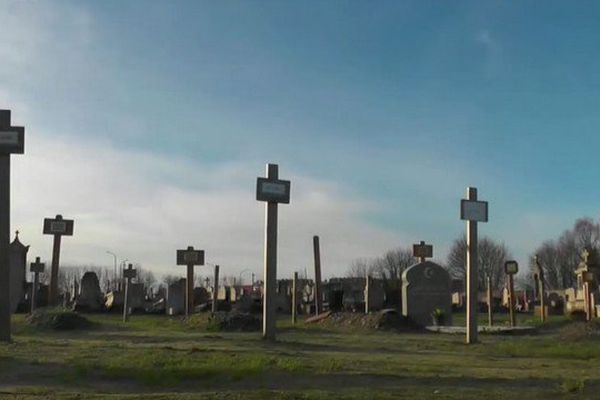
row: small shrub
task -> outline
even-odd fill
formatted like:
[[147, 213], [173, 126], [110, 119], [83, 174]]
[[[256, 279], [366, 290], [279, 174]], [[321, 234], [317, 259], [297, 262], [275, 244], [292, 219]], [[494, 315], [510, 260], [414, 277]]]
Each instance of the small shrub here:
[[572, 379], [570, 380], [565, 380], [560, 386], [563, 392], [568, 393], [578, 393], [583, 391], [585, 386], [585, 381], [583, 380], [576, 380]]
[[242, 331], [246, 332], [255, 331], [260, 331], [261, 327], [261, 319], [249, 313], [225, 312], [218, 312], [210, 315], [207, 322], [206, 329], [213, 332], [222, 331]]

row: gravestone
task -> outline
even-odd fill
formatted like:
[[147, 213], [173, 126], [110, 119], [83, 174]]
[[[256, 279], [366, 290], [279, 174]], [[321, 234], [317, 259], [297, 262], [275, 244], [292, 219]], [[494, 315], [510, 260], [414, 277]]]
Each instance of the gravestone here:
[[174, 282], [169, 285], [167, 290], [166, 305], [166, 313], [169, 315], [177, 315], [181, 314], [185, 312], [185, 299], [186, 283], [186, 279], [181, 279], [175, 282]]
[[129, 289], [130, 290], [128, 304], [129, 308], [132, 312], [135, 311], [143, 311], [145, 308], [145, 288], [143, 283], [131, 283]]
[[100, 287], [98, 278], [95, 272], [87, 271], [83, 276], [81, 280], [80, 292], [75, 303], [75, 310], [80, 311], [80, 310], [91, 311], [99, 311], [102, 309], [104, 302], [104, 297]]
[[369, 289], [365, 288], [363, 296], [364, 296], [365, 302], [368, 300], [369, 307], [369, 311], [377, 311], [382, 309], [385, 303], [386, 297], [384, 286], [382, 280], [370, 278]]
[[11, 313], [15, 313], [19, 305], [24, 299], [25, 295], [26, 277], [26, 260], [29, 246], [25, 246], [20, 242], [17, 231], [14, 241], [9, 245], [10, 291], [10, 303]]
[[444, 315], [444, 324], [451, 325], [452, 311], [451, 280], [449, 274], [444, 268], [437, 264], [429, 261], [425, 261], [417, 264], [405, 270], [402, 276], [403, 287], [402, 290], [402, 307], [403, 315], [410, 318], [419, 325], [424, 326], [432, 325], [432, 314], [436, 309], [440, 309]]

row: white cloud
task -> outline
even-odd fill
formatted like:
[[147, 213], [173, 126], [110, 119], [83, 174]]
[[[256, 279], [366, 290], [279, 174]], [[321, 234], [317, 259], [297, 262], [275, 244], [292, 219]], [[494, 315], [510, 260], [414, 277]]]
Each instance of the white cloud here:
[[[190, 245], [205, 249], [208, 261], [222, 264], [223, 274], [236, 273], [247, 267], [260, 274], [262, 262], [264, 218], [264, 205], [254, 199], [255, 177], [263, 174], [264, 166], [232, 163], [213, 166], [127, 150], [118, 150], [103, 142], [83, 142], [67, 136], [36, 136], [36, 128], [28, 132], [27, 155], [13, 157], [13, 227], [22, 231], [22, 241], [32, 245], [31, 257], [39, 255], [46, 259], [50, 256], [51, 238], [41, 234], [42, 218], [60, 213], [66, 218], [75, 218], [75, 236], [63, 240], [63, 259], [65, 263], [89, 263], [111, 265], [111, 258], [105, 252], [109, 250], [142, 264], [158, 273], [184, 273], [182, 268], [174, 266], [175, 250]], [[326, 182], [287, 171], [283, 164], [281, 174], [292, 180], [292, 204], [280, 206], [280, 277], [290, 276], [293, 270], [312, 266], [312, 235], [318, 234], [322, 237], [324, 273], [328, 275], [344, 273], [347, 265], [354, 258], [376, 255], [398, 244], [398, 236], [363, 221], [362, 213], [371, 209], [373, 205], [355, 198], [349, 199], [331, 182]]]

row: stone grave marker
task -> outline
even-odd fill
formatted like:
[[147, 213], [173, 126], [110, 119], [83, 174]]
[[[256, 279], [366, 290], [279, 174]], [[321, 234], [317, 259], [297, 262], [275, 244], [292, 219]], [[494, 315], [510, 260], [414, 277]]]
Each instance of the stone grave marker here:
[[443, 312], [444, 320], [444, 324], [451, 325], [452, 321], [452, 310], [451, 279], [448, 273], [444, 268], [437, 264], [429, 261], [425, 261], [412, 266], [407, 269], [403, 272], [402, 279], [403, 284], [402, 291], [402, 309], [403, 315], [410, 318], [419, 325], [424, 326], [432, 325], [433, 319], [432, 315], [435, 310], [439, 309]]
[[81, 280], [80, 291], [75, 304], [75, 310], [95, 311], [99, 311], [102, 309], [104, 297], [101, 290], [98, 278], [95, 272], [89, 271], [83, 275]]
[[177, 315], [181, 314], [185, 312], [185, 301], [186, 281], [187, 280], [183, 278], [179, 280], [170, 284], [167, 289], [166, 306], [166, 313], [169, 315]]

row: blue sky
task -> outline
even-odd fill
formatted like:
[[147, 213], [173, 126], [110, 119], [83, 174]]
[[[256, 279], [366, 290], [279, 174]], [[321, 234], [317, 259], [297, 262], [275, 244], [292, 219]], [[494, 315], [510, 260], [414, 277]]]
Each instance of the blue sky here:
[[[37, 228], [43, 212], [60, 212], [81, 219], [84, 237], [73, 237], [65, 259], [72, 262], [109, 263], [103, 248], [113, 249], [158, 271], [169, 270], [176, 243], [213, 246], [216, 259], [234, 271], [249, 267], [261, 271], [262, 208], [253, 202], [254, 176], [263, 174], [265, 161], [280, 162], [281, 177], [293, 179], [292, 204], [281, 211], [283, 274], [310, 264], [310, 235], [320, 233], [329, 251], [330, 274], [343, 272], [352, 258], [375, 256], [386, 248], [426, 240], [433, 243], [440, 259], [465, 226], [458, 218], [458, 203], [468, 185], [478, 186], [481, 198], [490, 201], [490, 222], [479, 231], [505, 243], [522, 263], [542, 240], [555, 237], [581, 216], [597, 217], [597, 159], [599, 115], [600, 59], [598, 55], [600, 6], [593, 2], [399, 2], [182, 1], [5, 2], [1, 5], [0, 54], [6, 62], [0, 65], [0, 107], [12, 109], [16, 122], [26, 126], [31, 152], [16, 161], [13, 223], [21, 228], [42, 255], [49, 252]], [[53, 194], [26, 207], [36, 185], [46, 185]], [[72, 166], [56, 172], [49, 152], [50, 147]], [[78, 188], [72, 196], [54, 193], [58, 184]], [[185, 205], [167, 212], [178, 190]], [[246, 246], [223, 245], [235, 230], [243, 232], [234, 238]], [[144, 223], [158, 215], [165, 231]], [[216, 204], [222, 212], [240, 215], [221, 222]], [[190, 220], [193, 230], [177, 225], [178, 218]]]

